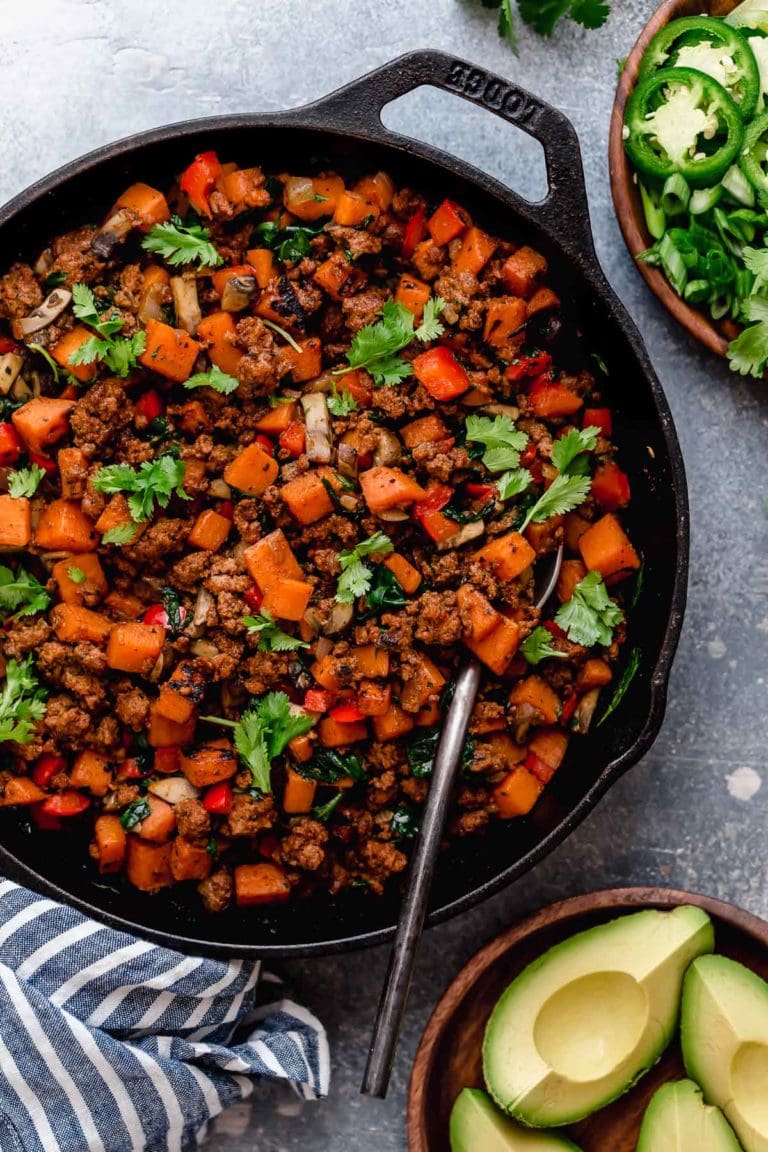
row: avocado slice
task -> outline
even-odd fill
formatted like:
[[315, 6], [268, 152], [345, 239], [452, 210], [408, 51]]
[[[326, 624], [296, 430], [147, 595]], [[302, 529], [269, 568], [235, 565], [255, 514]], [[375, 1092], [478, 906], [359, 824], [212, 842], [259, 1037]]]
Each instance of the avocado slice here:
[[[453, 1105], [450, 1121], [450, 1140], [451, 1152], [579, 1152], [578, 1148], [570, 1141], [560, 1135], [523, 1128], [500, 1112], [485, 1092], [476, 1089], [464, 1088]], [[696, 1152], [706, 1152], [705, 1148]]]
[[574, 1124], [623, 1094], [658, 1060], [672, 1038], [677, 1023], [684, 973], [693, 959], [714, 949], [714, 931], [709, 917], [698, 907], [682, 906], [670, 912], [649, 910], [627, 915], [574, 936], [552, 948], [521, 973], [501, 996], [489, 1020], [484, 1039], [484, 1072], [487, 1085], [496, 1102], [511, 1115], [533, 1128]]
[[721, 955], [699, 958], [691, 967], [684, 984], [682, 1024], [682, 1048], [687, 1073], [702, 1086], [706, 1100], [724, 1112], [746, 1152], [768, 1152], [768, 983], [740, 964]]
[[676, 1083], [665, 1084], [656, 1092], [647, 1108], [642, 1125], [636, 1152], [741, 1152], [740, 1146], [731, 1128], [720, 1109], [705, 1104], [699, 1087], [690, 1080], [684, 1080]]

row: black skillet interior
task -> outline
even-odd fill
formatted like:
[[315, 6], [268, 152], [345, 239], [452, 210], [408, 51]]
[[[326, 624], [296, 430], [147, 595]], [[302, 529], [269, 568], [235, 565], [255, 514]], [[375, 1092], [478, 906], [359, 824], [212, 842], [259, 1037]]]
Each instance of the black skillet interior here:
[[[225, 159], [278, 171], [310, 172], [333, 166], [348, 178], [382, 168], [436, 200], [448, 195], [467, 206], [476, 222], [494, 232], [535, 245], [548, 254], [565, 315], [583, 331], [585, 348], [599, 353], [610, 371], [604, 394], [615, 412], [620, 461], [632, 478], [633, 500], [625, 518], [631, 537], [646, 561], [642, 589], [630, 616], [630, 643], [641, 649], [640, 669], [619, 710], [606, 723], [571, 743], [567, 760], [529, 819], [496, 825], [487, 835], [454, 843], [443, 855], [432, 895], [432, 920], [454, 914], [520, 875], [568, 834], [621, 772], [635, 762], [652, 743], [662, 719], [667, 676], [679, 634], [685, 600], [687, 561], [687, 504], [682, 461], [666, 403], [635, 328], [605, 282], [592, 248], [578, 145], [573, 130], [561, 114], [494, 76], [442, 54], [423, 52], [404, 57], [317, 104], [282, 115], [192, 122], [152, 132], [89, 155], [24, 193], [0, 212], [0, 268], [20, 257], [34, 260], [48, 238], [82, 223], [100, 220], [119, 192], [135, 179], [166, 187], [197, 151], [214, 148]], [[8, 874], [118, 926], [187, 950], [289, 955], [329, 952], [382, 941], [391, 932], [399, 910], [396, 890], [381, 900], [357, 891], [334, 901], [319, 896], [276, 910], [231, 911], [213, 918], [204, 914], [190, 885], [148, 897], [97, 875], [87, 858], [84, 829], [73, 824], [69, 833], [29, 833], [14, 811], [0, 816], [0, 862]], [[541, 205], [531, 206], [488, 177], [442, 153], [388, 134], [377, 115], [387, 101], [423, 83], [435, 84], [480, 103], [541, 139], [547, 155], [551, 194]]]

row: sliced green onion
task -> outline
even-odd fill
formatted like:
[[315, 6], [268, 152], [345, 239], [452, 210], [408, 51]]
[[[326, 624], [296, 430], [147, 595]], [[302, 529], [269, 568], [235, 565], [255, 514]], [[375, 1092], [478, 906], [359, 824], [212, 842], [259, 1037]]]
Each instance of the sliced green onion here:
[[714, 320], [722, 319], [727, 314], [731, 307], [731, 296], [717, 298], [710, 302], [710, 312]]
[[639, 187], [647, 227], [650, 234], [655, 240], [661, 240], [664, 235], [666, 227], [666, 220], [665, 215], [656, 192], [647, 188], [641, 181]]
[[753, 207], [755, 203], [755, 194], [754, 190], [738, 165], [732, 165], [721, 179], [722, 186], [729, 195], [740, 204], [746, 207]]
[[737, 303], [742, 300], [748, 298], [752, 293], [755, 281], [755, 276], [748, 268], [741, 268], [737, 270], [734, 285], [734, 295]]
[[662, 209], [668, 218], [682, 214], [687, 210], [691, 195], [691, 190], [685, 178], [679, 173], [675, 173], [666, 180], [663, 188], [660, 201]]
[[665, 233], [660, 240], [658, 246], [658, 255], [664, 272], [674, 289], [680, 296], [684, 295], [687, 279], [687, 271], [685, 263], [669, 234]]
[[723, 191], [722, 187], [719, 185], [712, 188], [697, 189], [693, 191], [688, 207], [692, 215], [700, 215], [709, 211], [719, 202]]
[[686, 301], [694, 303], [702, 303], [707, 299], [710, 291], [710, 286], [708, 281], [703, 279], [697, 279], [691, 281], [687, 284], [683, 294]]

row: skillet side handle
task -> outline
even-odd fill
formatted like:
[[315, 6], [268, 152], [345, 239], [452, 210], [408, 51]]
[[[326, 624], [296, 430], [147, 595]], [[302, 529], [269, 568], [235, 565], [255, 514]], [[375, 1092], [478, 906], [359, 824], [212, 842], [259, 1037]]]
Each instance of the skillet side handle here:
[[437, 87], [478, 105], [517, 127], [540, 142], [544, 150], [549, 187], [546, 199], [534, 205], [513, 192], [512, 196], [539, 225], [551, 233], [570, 254], [596, 263], [580, 147], [575, 129], [563, 113], [517, 85], [464, 60], [439, 51], [419, 50], [404, 55], [350, 83], [301, 110], [304, 116], [319, 126], [364, 133], [384, 142], [404, 139], [384, 128], [380, 113], [390, 102], [424, 85]]

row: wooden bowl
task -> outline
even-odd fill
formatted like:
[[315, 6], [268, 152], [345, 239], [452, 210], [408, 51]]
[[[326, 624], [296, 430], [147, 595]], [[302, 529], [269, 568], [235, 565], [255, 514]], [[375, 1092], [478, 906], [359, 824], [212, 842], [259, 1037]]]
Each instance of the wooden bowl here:
[[[763, 977], [768, 979], [768, 923], [718, 900], [670, 889], [630, 888], [591, 893], [545, 908], [506, 931], [482, 949], [456, 977], [434, 1011], [419, 1046], [410, 1083], [407, 1123], [409, 1152], [449, 1152], [448, 1122], [453, 1102], [463, 1087], [483, 1087], [481, 1048], [486, 1023], [500, 994], [526, 965], [566, 937], [612, 919], [621, 914], [646, 908], [667, 909], [684, 904], [694, 904], [707, 911], [714, 921], [717, 951], [743, 963]], [[679, 1049], [676, 1045], [667, 1052], [660, 1063], [625, 1096], [567, 1132], [584, 1152], [634, 1152], [644, 1111], [653, 1093], [663, 1083], [685, 1075]]]
[[[737, 6], [738, 0], [664, 0], [646, 25], [628, 57], [620, 77], [612, 113], [609, 138], [609, 167], [612, 195], [618, 222], [630, 253], [635, 258], [655, 242], [647, 231], [638, 187], [633, 180], [634, 173], [624, 148], [622, 133], [626, 103], [636, 84], [641, 60], [653, 36], [673, 19], [700, 14], [725, 16]], [[683, 301], [675, 292], [661, 271], [642, 262], [636, 261], [639, 270], [653, 292], [675, 318], [698, 340], [718, 355], [725, 356], [729, 341], [736, 335], [737, 329], [731, 330], [732, 322], [725, 321], [718, 325], [705, 313]]]

